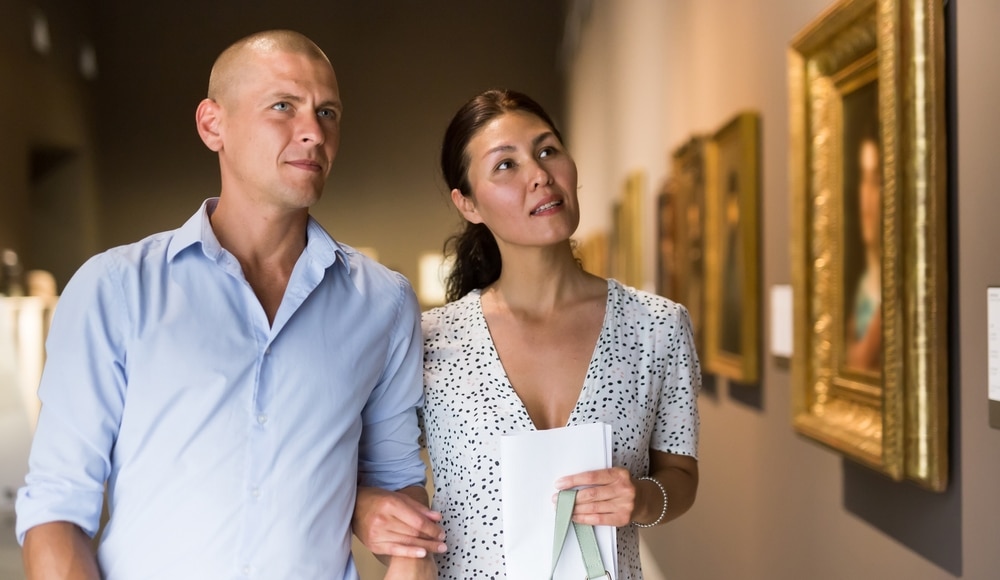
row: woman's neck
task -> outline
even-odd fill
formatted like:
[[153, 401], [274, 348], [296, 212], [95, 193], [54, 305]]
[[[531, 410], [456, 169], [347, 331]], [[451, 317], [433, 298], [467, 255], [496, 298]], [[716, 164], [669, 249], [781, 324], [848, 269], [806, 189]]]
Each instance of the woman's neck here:
[[561, 309], [568, 303], [574, 303], [606, 292], [606, 281], [584, 271], [574, 257], [570, 245], [551, 248], [511, 249], [502, 250], [503, 266], [499, 279], [482, 292], [488, 301], [506, 310], [539, 316], [543, 316]]

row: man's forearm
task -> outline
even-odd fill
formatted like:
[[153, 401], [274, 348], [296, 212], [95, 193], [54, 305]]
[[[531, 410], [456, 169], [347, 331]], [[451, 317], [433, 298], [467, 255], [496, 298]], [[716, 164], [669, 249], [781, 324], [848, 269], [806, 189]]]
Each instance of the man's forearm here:
[[51, 522], [31, 528], [26, 533], [23, 549], [23, 560], [27, 580], [101, 580], [91, 540], [77, 525], [67, 522]]

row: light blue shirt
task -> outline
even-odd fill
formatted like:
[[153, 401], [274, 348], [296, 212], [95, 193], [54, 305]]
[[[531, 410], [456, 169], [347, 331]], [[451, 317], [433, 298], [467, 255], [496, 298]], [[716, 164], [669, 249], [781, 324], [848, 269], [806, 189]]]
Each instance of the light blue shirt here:
[[39, 392], [43, 404], [31, 452], [29, 473], [16, 503], [18, 540], [32, 526], [51, 521], [71, 521], [93, 536], [98, 530], [106, 481], [111, 516], [97, 554], [102, 573], [108, 580], [261, 578], [266, 580], [355, 579], [350, 522], [358, 483], [396, 489], [425, 482], [425, 466], [419, 455], [416, 408], [421, 402], [422, 371], [419, 308], [407, 279], [334, 240], [310, 218], [307, 247], [297, 262], [272, 326], [234, 256], [220, 246], [207, 218], [216, 205], [213, 198], [177, 231], [162, 233], [93, 257], [74, 275], [58, 304], [47, 343], [47, 361]]

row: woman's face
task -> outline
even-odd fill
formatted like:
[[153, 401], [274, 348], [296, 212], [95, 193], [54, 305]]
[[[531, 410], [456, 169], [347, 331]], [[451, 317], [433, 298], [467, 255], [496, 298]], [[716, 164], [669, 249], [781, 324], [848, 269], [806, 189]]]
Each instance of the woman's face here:
[[548, 124], [532, 114], [517, 111], [506, 113], [490, 121], [475, 134], [466, 147], [466, 154], [469, 160], [468, 178], [471, 194], [466, 198], [457, 190], [452, 190], [452, 199], [466, 218], [473, 223], [484, 223], [494, 235], [499, 245], [543, 246], [565, 241], [573, 234], [579, 223], [576, 165]]
[[862, 237], [868, 247], [880, 248], [881, 202], [881, 168], [879, 151], [876, 142], [869, 140], [864, 140], [861, 145], [859, 153], [859, 200], [860, 222]]

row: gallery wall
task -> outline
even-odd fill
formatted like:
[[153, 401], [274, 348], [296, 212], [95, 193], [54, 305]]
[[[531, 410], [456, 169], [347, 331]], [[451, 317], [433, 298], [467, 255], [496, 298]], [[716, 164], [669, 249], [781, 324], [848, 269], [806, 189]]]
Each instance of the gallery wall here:
[[89, 1], [49, 0], [42, 2], [8, 0], [0, 4], [0, 172], [0, 247], [16, 251], [25, 269], [46, 269], [64, 281], [89, 255], [98, 250], [96, 161], [93, 94], [94, 82], [85, 77], [80, 68], [80, 53], [94, 42]]
[[[951, 394], [951, 477], [948, 490], [939, 494], [891, 481], [795, 433], [792, 427], [792, 378], [787, 360], [764, 355], [760, 384], [741, 386], [707, 375], [701, 399], [700, 493], [692, 511], [665, 527], [644, 532], [645, 548], [658, 573], [667, 578], [707, 578], [840, 580], [844, 578], [994, 578], [998, 572], [995, 538], [1000, 537], [1000, 502], [993, 491], [1000, 472], [1000, 431], [988, 427], [986, 376], [985, 287], [1000, 284], [1000, 264], [994, 258], [1000, 235], [990, 221], [1000, 210], [990, 171], [992, 140], [1000, 124], [991, 102], [1000, 82], [1000, 67], [985, 47], [996, 45], [989, 25], [1000, 17], [1000, 3], [950, 2], [950, 28], [957, 111], [952, 124], [951, 244], [952, 312], [949, 346], [952, 353]], [[833, 3], [827, 0], [705, 0], [682, 2], [596, 0], [570, 3], [589, 7], [572, 64], [567, 92], [571, 149], [579, 162], [584, 208], [605, 214], [588, 217], [582, 226], [593, 232], [609, 225], [608, 211], [628, 174], [638, 169], [651, 176], [645, 191], [648, 214], [653, 214], [658, 176], [666, 175], [668, 154], [691, 134], [713, 132], [740, 110], [755, 109], [762, 118], [761, 197], [762, 291], [791, 283], [787, 50], [791, 39]], [[771, 309], [765, 300], [762, 313], [764, 353], [770, 340]], [[646, 230], [647, 263], [652, 265], [653, 225]], [[652, 287], [654, 270], [648, 267], [645, 285]], [[658, 95], [659, 102], [647, 103], [642, 95]]]

